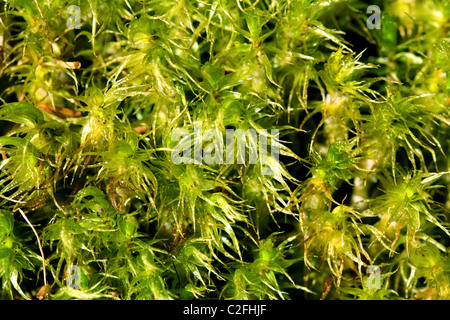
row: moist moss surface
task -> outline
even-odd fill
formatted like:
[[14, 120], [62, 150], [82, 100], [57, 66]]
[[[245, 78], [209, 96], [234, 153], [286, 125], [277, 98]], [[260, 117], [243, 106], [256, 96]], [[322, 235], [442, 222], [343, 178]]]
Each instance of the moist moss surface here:
[[157, 299], [450, 299], [449, 163], [450, 118], [450, 2], [443, 0], [395, 1], [216, 0], [194, 1], [110, 0], [7, 0], [0, 3], [0, 294], [2, 299]]

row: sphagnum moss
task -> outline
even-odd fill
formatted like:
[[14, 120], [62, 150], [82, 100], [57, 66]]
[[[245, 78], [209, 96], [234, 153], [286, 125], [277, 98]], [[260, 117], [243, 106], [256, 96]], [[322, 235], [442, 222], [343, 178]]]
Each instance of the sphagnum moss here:
[[[406, 1], [320, 1], [191, 1], [3, 0], [0, 15], [1, 170], [0, 175], [0, 271], [2, 299], [450, 299], [449, 215], [450, 57], [450, 3], [442, 0]], [[234, 142], [241, 143], [245, 155], [229, 154], [220, 141], [229, 130], [250, 133]], [[367, 8], [380, 8], [381, 16], [369, 16]], [[172, 157], [189, 147], [179, 163]]]

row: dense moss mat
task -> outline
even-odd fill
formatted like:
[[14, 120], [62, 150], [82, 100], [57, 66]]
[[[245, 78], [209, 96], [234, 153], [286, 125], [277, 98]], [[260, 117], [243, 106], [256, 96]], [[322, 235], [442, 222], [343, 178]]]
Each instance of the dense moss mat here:
[[6, 0], [0, 4], [0, 152], [0, 260], [1, 298], [8, 299], [450, 299], [449, 221], [450, 67], [450, 2], [443, 0], [376, 0], [372, 1], [240, 0], [109, 0]]

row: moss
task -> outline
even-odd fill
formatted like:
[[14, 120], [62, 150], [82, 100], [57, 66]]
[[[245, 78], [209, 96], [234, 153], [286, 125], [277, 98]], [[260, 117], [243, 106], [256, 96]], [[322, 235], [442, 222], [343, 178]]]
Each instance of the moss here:
[[8, 299], [449, 299], [449, 232], [450, 40], [450, 4], [446, 1], [374, 1], [350, 0], [320, 1], [190, 1], [9, 0], [1, 4], [0, 43], [1, 152], [0, 177], [0, 260], [1, 296]]

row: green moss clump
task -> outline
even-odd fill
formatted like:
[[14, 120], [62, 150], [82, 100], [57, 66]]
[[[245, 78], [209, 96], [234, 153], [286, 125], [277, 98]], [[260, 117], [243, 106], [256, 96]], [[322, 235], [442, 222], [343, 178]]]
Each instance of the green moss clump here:
[[450, 3], [444, 0], [392, 1], [333, 0], [195, 1], [7, 0], [0, 5], [0, 258], [1, 298], [9, 299], [450, 299], [449, 158], [450, 128]]

